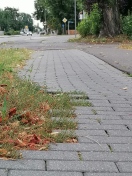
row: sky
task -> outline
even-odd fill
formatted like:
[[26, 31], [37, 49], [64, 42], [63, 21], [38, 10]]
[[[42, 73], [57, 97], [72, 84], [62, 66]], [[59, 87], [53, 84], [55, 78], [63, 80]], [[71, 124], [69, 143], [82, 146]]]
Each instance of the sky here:
[[[4, 8], [8, 6], [8, 7], [17, 8], [18, 8], [20, 13], [21, 12], [27, 13], [31, 15], [32, 15], [32, 12], [33, 14], [35, 10], [34, 5], [34, 0], [0, 0], [0, 8], [4, 10]], [[38, 21], [35, 20], [35, 24], [39, 23], [40, 25], [41, 28], [42, 26], [42, 24]]]

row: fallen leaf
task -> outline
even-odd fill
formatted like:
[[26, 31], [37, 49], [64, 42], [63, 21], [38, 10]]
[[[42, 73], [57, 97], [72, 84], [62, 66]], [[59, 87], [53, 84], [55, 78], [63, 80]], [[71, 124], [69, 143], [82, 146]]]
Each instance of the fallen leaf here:
[[15, 121], [17, 122], [10, 123], [11, 127], [15, 128], [19, 126], [20, 124], [20, 122], [19, 121]]
[[31, 138], [29, 142], [30, 143], [39, 144], [41, 141], [40, 137], [39, 137], [34, 134]]
[[5, 156], [8, 152], [6, 149], [0, 149], [0, 156]]
[[47, 148], [45, 145], [44, 147], [42, 147], [38, 150], [40, 151], [48, 149]]
[[45, 110], [43, 111], [45, 112], [49, 111], [51, 109], [48, 103], [45, 102], [41, 104], [41, 109]]
[[13, 117], [16, 113], [16, 107], [12, 108], [9, 110], [9, 119], [12, 115]]
[[15, 142], [15, 144], [21, 147], [24, 147], [28, 145], [22, 141], [23, 140], [17, 139]]
[[0, 124], [2, 121], [2, 117], [0, 117]]
[[7, 93], [7, 90], [4, 88], [0, 86], [0, 94], [4, 94]]
[[0, 87], [7, 87], [7, 85], [5, 84], [1, 84]]

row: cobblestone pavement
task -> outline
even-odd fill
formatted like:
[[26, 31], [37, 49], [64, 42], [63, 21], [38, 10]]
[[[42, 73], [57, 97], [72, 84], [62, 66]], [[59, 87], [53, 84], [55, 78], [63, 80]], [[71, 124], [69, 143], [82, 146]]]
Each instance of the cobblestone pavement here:
[[84, 91], [89, 97], [89, 101], [95, 106], [91, 107], [78, 107], [76, 110], [78, 125], [77, 133], [79, 142], [76, 144], [50, 144], [50, 151], [27, 151], [23, 152], [24, 159], [16, 161], [6, 161], [0, 160], [0, 176], [132, 176], [132, 78], [112, 67], [103, 61], [89, 54], [77, 49], [55, 49], [40, 51], [36, 51], [31, 60], [28, 61], [23, 71], [19, 72], [19, 75], [29, 78], [43, 86], [43, 85], [47, 85], [49, 91]]

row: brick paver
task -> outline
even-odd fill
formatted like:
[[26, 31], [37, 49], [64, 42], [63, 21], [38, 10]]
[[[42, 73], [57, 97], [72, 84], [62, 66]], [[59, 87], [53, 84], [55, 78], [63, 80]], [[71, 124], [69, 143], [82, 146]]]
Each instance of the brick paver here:
[[56, 46], [56, 49], [41, 51], [36, 51], [31, 60], [27, 61], [27, 65], [24, 67], [23, 71], [19, 72], [20, 76], [30, 77], [32, 81], [37, 82], [41, 85], [47, 85], [49, 91], [63, 91], [67, 92], [72, 91], [84, 91], [88, 96], [90, 101], [93, 105], [93, 107], [77, 107], [76, 112], [77, 116], [76, 120], [78, 123], [78, 129], [75, 131], [78, 136], [79, 142], [76, 144], [50, 144], [50, 151], [28, 151], [22, 152], [24, 159], [16, 161], [8, 161], [0, 160], [0, 176], [44, 176], [42, 175], [49, 176], [53, 175], [56, 176], [132, 176], [132, 79], [125, 74], [109, 65], [96, 57], [74, 48], [64, 49], [59, 50]]

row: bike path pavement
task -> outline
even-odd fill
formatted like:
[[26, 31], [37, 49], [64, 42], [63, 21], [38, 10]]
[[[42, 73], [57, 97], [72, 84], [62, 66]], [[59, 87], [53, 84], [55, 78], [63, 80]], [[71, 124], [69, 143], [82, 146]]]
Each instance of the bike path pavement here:
[[76, 120], [78, 123], [78, 127], [75, 131], [78, 137], [78, 143], [71, 144], [65, 143], [51, 144], [48, 151], [23, 151], [23, 159], [14, 161], [0, 160], [0, 176], [52, 176], [50, 175], [59, 176], [132, 176], [132, 98], [132, 78], [120, 71], [114, 68], [105, 62], [92, 55], [74, 48], [70, 49], [60, 50], [48, 50], [35, 52], [32, 59], [28, 60], [26, 66], [19, 72], [19, 76], [29, 79], [29, 76], [32, 81], [39, 83], [42, 86], [47, 84], [48, 91], [62, 91], [66, 92], [75, 91], [84, 91], [88, 96], [90, 101], [93, 105], [93, 107], [77, 107], [75, 111], [76, 115], [77, 115]]

